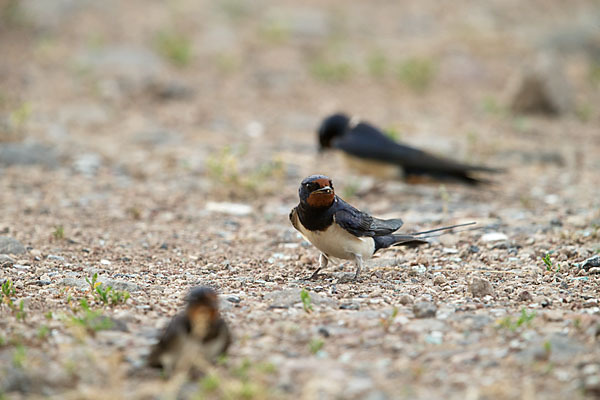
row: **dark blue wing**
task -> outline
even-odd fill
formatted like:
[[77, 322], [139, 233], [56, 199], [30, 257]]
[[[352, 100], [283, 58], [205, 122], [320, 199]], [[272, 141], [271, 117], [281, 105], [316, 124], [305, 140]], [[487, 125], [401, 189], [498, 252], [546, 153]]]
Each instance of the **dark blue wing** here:
[[399, 229], [403, 223], [401, 219], [396, 219], [384, 220], [378, 219], [358, 210], [339, 198], [337, 198], [338, 209], [334, 212], [334, 221], [347, 231], [356, 236], [368, 236], [372, 237], [376, 236], [387, 235]]
[[461, 176], [471, 171], [477, 171], [498, 172], [498, 170], [482, 166], [464, 164], [448, 159], [436, 156], [415, 148], [397, 143], [375, 127], [367, 123], [360, 123], [352, 128], [347, 130], [345, 134], [333, 139], [332, 146], [357, 157], [390, 163], [400, 166], [408, 173], [420, 174], [427, 173], [434, 175], [454, 175]]

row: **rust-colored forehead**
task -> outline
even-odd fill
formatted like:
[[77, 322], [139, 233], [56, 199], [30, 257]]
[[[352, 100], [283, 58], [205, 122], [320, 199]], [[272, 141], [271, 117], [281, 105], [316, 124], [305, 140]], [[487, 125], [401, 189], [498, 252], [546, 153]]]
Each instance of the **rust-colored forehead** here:
[[317, 183], [318, 183], [321, 188], [326, 186], [330, 186], [330, 180], [326, 178], [320, 178], [313, 181]]

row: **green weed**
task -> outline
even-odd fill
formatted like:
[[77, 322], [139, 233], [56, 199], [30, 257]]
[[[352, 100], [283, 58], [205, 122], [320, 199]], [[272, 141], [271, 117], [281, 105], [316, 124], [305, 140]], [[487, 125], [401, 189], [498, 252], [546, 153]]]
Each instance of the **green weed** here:
[[352, 67], [349, 63], [340, 61], [331, 61], [321, 58], [317, 58], [310, 63], [309, 70], [313, 77], [319, 80], [330, 83], [340, 83], [346, 81], [351, 75], [353, 71]]
[[71, 317], [71, 321], [74, 325], [79, 326], [85, 328], [87, 332], [94, 333], [98, 331], [105, 330], [112, 328], [113, 322], [107, 317], [103, 316], [101, 310], [92, 310], [89, 306], [86, 299], [84, 298], [80, 300], [81, 312], [81, 316], [75, 316]]
[[57, 225], [52, 235], [55, 239], [60, 240], [64, 239], [65, 235], [64, 234], [64, 227], [61, 225]]
[[313, 308], [309, 292], [305, 289], [302, 289], [300, 293], [301, 300], [303, 305], [303, 308], [306, 313], [309, 313], [313, 311]]
[[130, 298], [130, 294], [126, 291], [118, 291], [113, 289], [112, 286], [107, 286], [105, 287], [102, 283], [97, 281], [98, 277], [96, 272], [91, 279], [85, 278], [90, 287], [90, 291], [94, 296], [95, 299], [105, 305], [111, 305], [113, 306], [124, 303]]
[[369, 74], [374, 78], [380, 79], [385, 75], [389, 67], [389, 62], [387, 58], [383, 52], [379, 51], [375, 51], [368, 57], [367, 62], [367, 66]]
[[560, 266], [558, 263], [555, 269], [554, 265], [550, 258], [550, 253], [546, 253], [546, 254], [543, 258], [542, 256], [542, 260], [546, 266], [546, 271], [551, 272], [559, 272], [560, 270]]
[[530, 328], [532, 322], [536, 315], [535, 312], [529, 312], [524, 308], [523, 308], [519, 317], [515, 321], [512, 317], [508, 316], [502, 319], [497, 323], [498, 327], [510, 330], [510, 331], [514, 332], [524, 325]]
[[427, 58], [410, 58], [398, 64], [397, 71], [397, 76], [400, 81], [416, 92], [423, 92], [431, 86], [435, 73], [435, 67], [433, 61]]
[[316, 339], [312, 339], [309, 343], [309, 349], [312, 354], [316, 354], [318, 352], [322, 349], [324, 345], [324, 341], [323, 340], [319, 338], [314, 338]]
[[156, 35], [155, 42], [155, 47], [159, 53], [167, 60], [178, 67], [183, 67], [189, 64], [192, 58], [192, 44], [189, 38], [177, 32], [163, 30]]

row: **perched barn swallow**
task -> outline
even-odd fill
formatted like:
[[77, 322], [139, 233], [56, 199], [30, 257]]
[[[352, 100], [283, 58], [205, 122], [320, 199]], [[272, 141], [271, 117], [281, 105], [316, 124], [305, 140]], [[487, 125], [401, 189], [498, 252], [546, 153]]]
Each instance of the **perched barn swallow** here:
[[319, 271], [327, 265], [330, 257], [353, 260], [356, 265], [355, 281], [358, 277], [363, 265], [363, 260], [369, 259], [380, 249], [401, 245], [412, 246], [428, 243], [422, 235], [434, 232], [474, 224], [472, 223], [450, 226], [412, 234], [394, 234], [403, 224], [402, 219], [392, 219], [384, 220], [373, 217], [355, 208], [336, 195], [330, 178], [323, 175], [312, 175], [302, 181], [299, 190], [300, 203], [290, 212], [289, 218], [292, 224], [302, 235], [306, 239], [320, 250], [319, 267], [311, 277], [316, 277]]
[[174, 370], [192, 367], [197, 360], [206, 361], [213, 361], [219, 356], [225, 353], [231, 342], [231, 336], [226, 323], [219, 315], [217, 295], [213, 289], [206, 287], [198, 287], [191, 290], [186, 299], [187, 303], [186, 310], [172, 318], [159, 340], [152, 350], [148, 358], [148, 364], [153, 367], [162, 368], [169, 376]]
[[345, 155], [349, 157], [354, 166], [364, 166], [370, 174], [379, 175], [385, 166], [393, 167], [397, 175], [397, 167], [403, 168], [405, 177], [429, 176], [439, 179], [452, 179], [474, 184], [487, 182], [486, 180], [475, 177], [473, 173], [481, 172], [494, 173], [500, 172], [502, 170], [483, 166], [465, 164], [433, 155], [418, 149], [397, 143], [377, 128], [365, 122], [355, 121], [344, 114], [338, 113], [325, 118], [318, 131], [320, 150], [335, 148], [343, 151]]

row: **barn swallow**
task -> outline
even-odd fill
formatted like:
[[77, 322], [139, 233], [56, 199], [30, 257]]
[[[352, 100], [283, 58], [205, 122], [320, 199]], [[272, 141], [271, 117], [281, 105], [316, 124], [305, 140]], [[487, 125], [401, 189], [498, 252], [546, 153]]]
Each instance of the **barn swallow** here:
[[231, 335], [226, 323], [219, 315], [217, 294], [213, 289], [206, 287], [196, 287], [191, 290], [186, 299], [187, 303], [185, 310], [173, 318], [164, 331], [159, 341], [153, 348], [148, 358], [148, 363], [151, 367], [162, 368], [168, 376], [175, 370], [192, 367], [198, 359], [205, 361], [214, 361], [219, 355], [224, 355], [231, 342]]
[[451, 226], [410, 234], [393, 234], [404, 224], [400, 218], [384, 220], [373, 217], [353, 207], [335, 194], [332, 181], [329, 177], [322, 175], [312, 175], [302, 181], [299, 190], [299, 203], [291, 212], [289, 217], [294, 228], [300, 232], [304, 238], [320, 250], [319, 267], [311, 277], [315, 278], [320, 270], [327, 266], [330, 257], [352, 260], [356, 263], [355, 281], [358, 277], [363, 265], [363, 260], [370, 259], [378, 250], [394, 246], [416, 246], [426, 243], [426, 237], [421, 235], [473, 224], [471, 223]]
[[398, 166], [403, 170], [405, 178], [428, 176], [440, 179], [453, 179], [472, 184], [484, 183], [489, 181], [475, 177], [473, 173], [483, 172], [492, 173], [502, 172], [502, 170], [483, 166], [466, 164], [433, 155], [424, 151], [398, 143], [390, 138], [377, 128], [371, 124], [352, 119], [342, 113], [337, 113], [326, 118], [322, 123], [318, 131], [319, 147], [320, 151], [332, 148], [340, 149], [355, 166], [365, 167], [370, 174], [381, 175], [384, 167], [390, 167], [397, 176]]

